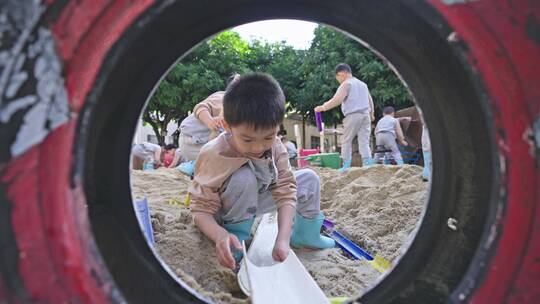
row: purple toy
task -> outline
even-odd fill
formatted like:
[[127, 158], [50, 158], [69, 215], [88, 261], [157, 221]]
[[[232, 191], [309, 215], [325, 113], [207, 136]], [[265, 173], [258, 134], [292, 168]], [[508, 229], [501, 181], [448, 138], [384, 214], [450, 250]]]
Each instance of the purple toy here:
[[321, 112], [315, 112], [316, 123], [318, 131], [320, 132], [324, 131], [322, 129], [322, 123]]

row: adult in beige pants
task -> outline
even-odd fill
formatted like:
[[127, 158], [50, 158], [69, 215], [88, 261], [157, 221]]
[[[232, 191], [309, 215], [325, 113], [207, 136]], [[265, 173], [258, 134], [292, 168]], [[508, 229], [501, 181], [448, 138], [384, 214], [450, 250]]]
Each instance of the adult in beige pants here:
[[352, 159], [352, 142], [355, 136], [358, 136], [359, 152], [361, 154], [363, 166], [373, 165], [373, 160], [370, 145], [371, 123], [374, 119], [374, 107], [372, 99], [366, 84], [353, 76], [350, 66], [344, 63], [336, 65], [335, 74], [336, 79], [340, 84], [334, 96], [322, 105], [314, 108], [315, 112], [322, 112], [327, 111], [339, 105], [345, 117], [343, 121], [344, 127], [344, 132], [342, 138], [342, 151], [343, 166], [339, 172], [343, 172], [350, 168]]

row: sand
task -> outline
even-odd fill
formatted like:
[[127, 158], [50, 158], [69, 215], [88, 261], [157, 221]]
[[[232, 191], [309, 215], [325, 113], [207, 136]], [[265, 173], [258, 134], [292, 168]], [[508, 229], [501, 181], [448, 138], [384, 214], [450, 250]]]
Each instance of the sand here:
[[[327, 217], [335, 223], [338, 230], [373, 255], [379, 255], [391, 261], [395, 261], [413, 236], [415, 227], [419, 223], [427, 196], [428, 183], [421, 181], [421, 167], [413, 166], [390, 166], [377, 165], [367, 168], [353, 168], [345, 174], [338, 174], [336, 170], [321, 168], [313, 168], [320, 175], [322, 187], [321, 208]], [[216, 259], [213, 244], [194, 227], [190, 212], [182, 203], [190, 180], [174, 169], [161, 169], [153, 171], [132, 171], [132, 186], [134, 198], [138, 199], [146, 195], [149, 202], [157, 252], [174, 273], [182, 280], [205, 297], [217, 303], [249, 303], [237, 284], [236, 276], [232, 271], [220, 266]], [[366, 288], [371, 286], [380, 278], [380, 274], [364, 261], [355, 261], [344, 255], [339, 248], [323, 250], [295, 250], [299, 258], [318, 284], [328, 297], [360, 295]]]

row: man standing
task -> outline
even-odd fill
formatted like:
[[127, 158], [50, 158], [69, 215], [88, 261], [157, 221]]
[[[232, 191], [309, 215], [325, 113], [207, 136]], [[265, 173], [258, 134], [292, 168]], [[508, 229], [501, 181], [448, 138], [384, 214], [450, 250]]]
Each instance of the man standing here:
[[366, 84], [353, 76], [350, 66], [345, 63], [341, 63], [336, 66], [335, 73], [336, 79], [340, 84], [334, 96], [322, 105], [314, 108], [315, 112], [322, 112], [327, 111], [339, 105], [345, 117], [343, 121], [344, 131], [342, 138], [342, 147], [341, 154], [343, 161], [343, 166], [340, 170], [341, 174], [351, 166], [352, 154], [352, 141], [356, 135], [358, 138], [359, 151], [361, 155], [363, 166], [368, 166], [373, 164], [370, 146], [371, 123], [374, 119], [374, 108], [373, 101]]

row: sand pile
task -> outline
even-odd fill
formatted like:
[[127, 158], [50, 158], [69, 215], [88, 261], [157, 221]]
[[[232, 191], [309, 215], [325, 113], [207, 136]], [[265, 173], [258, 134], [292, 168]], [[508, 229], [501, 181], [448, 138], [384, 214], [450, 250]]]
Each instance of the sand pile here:
[[[340, 175], [335, 169], [315, 168], [321, 177], [322, 189], [321, 207], [328, 218], [335, 222], [337, 229], [372, 254], [377, 254], [391, 260], [395, 259], [420, 218], [426, 199], [428, 184], [421, 181], [421, 167], [405, 166], [401, 167], [377, 165], [369, 168], [353, 168], [348, 173]], [[194, 227], [189, 209], [169, 201], [183, 202], [190, 179], [171, 169], [159, 169], [151, 172], [133, 171], [132, 176], [133, 194], [135, 198], [141, 198], [146, 195], [149, 201], [157, 251], [162, 258], [183, 281], [208, 298], [218, 303], [249, 303], [237, 285], [235, 274], [219, 265], [216, 259], [213, 244], [208, 240]], [[345, 256], [338, 248], [321, 251], [295, 250], [297, 255], [328, 297], [357, 295], [377, 280], [379, 274], [363, 261], [354, 261]]]

